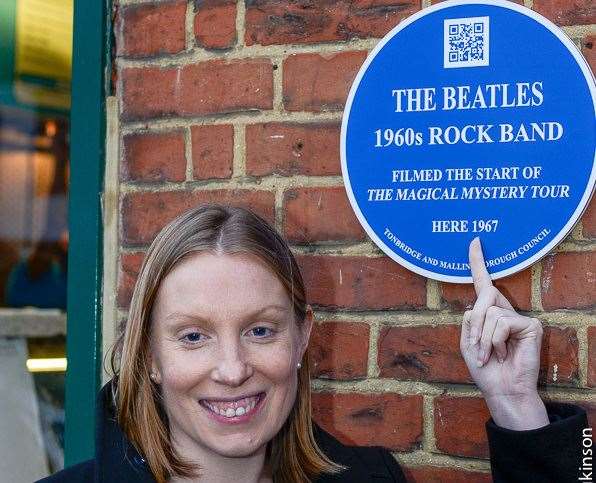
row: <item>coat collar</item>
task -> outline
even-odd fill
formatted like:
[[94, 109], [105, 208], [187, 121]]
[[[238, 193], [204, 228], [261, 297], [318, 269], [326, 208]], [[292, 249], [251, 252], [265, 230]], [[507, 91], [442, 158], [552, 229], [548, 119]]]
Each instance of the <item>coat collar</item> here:
[[114, 388], [111, 380], [100, 390], [97, 409], [96, 454], [95, 478], [97, 482], [124, 483], [136, 482], [141, 483], [156, 483], [145, 461], [128, 439], [118, 424], [115, 412], [114, 395]]

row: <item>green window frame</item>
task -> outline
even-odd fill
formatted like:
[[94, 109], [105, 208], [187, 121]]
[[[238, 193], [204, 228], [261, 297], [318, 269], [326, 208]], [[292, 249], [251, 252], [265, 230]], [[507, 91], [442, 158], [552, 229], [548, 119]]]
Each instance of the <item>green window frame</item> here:
[[74, 0], [73, 53], [70, 126], [70, 161], [71, 169], [69, 193], [69, 258], [67, 318], [67, 353], [68, 365], [66, 381], [65, 467], [93, 457], [95, 444], [95, 402], [101, 379], [101, 300], [103, 259], [102, 196], [105, 159], [106, 99], [110, 92], [111, 73], [111, 0]]

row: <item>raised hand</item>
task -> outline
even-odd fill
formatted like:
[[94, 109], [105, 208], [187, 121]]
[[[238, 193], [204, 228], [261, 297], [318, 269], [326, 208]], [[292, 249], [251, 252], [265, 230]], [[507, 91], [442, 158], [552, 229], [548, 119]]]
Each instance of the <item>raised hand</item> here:
[[533, 429], [549, 424], [547, 413], [537, 391], [537, 382], [539, 370], [542, 335], [542, 325], [539, 320], [518, 314], [509, 302], [492, 283], [490, 276], [486, 268], [479, 239], [477, 238], [470, 243], [469, 258], [477, 299], [472, 310], [465, 312], [461, 330], [460, 349], [473, 379], [482, 392], [495, 423], [502, 427], [517, 430]]

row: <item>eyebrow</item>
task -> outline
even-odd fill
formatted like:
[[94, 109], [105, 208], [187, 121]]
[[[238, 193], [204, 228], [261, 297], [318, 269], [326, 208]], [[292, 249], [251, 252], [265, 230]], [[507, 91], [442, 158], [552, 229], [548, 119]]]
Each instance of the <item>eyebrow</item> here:
[[[200, 316], [185, 313], [176, 311], [169, 314], [164, 319], [170, 321], [170, 320], [179, 321], [186, 320], [190, 322], [205, 323], [209, 324], [209, 320]], [[261, 315], [269, 311], [286, 312], [289, 308], [281, 305], [269, 305], [258, 309], [250, 313], [246, 318], [253, 318]]]

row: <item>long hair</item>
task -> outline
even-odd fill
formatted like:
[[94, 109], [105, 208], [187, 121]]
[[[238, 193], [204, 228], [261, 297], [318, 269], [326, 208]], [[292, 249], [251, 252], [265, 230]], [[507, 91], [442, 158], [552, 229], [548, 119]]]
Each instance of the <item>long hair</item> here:
[[[166, 275], [185, 257], [198, 252], [209, 252], [219, 254], [233, 254], [242, 253], [254, 255], [268, 266], [284, 286], [291, 300], [296, 322], [303, 324], [307, 309], [304, 283], [295, 259], [282, 237], [261, 217], [245, 209], [211, 204], [197, 207], [183, 214], [164, 227], [154, 240], [147, 253], [135, 286], [129, 310], [128, 319], [112, 354], [112, 367], [115, 377], [115, 402], [119, 424], [130, 440], [144, 457], [158, 483], [162, 483], [172, 476], [188, 477], [197, 476], [201, 462], [186, 461], [177, 453], [171, 442], [167, 418], [161, 400], [159, 386], [150, 380], [150, 362], [151, 313], [160, 284]], [[310, 363], [307, 351], [302, 360], [302, 366], [298, 371], [297, 396], [287, 420], [267, 448], [268, 461], [276, 483], [309, 482], [321, 473], [336, 473], [343, 468], [326, 457], [316, 444], [312, 430], [310, 386]]]

